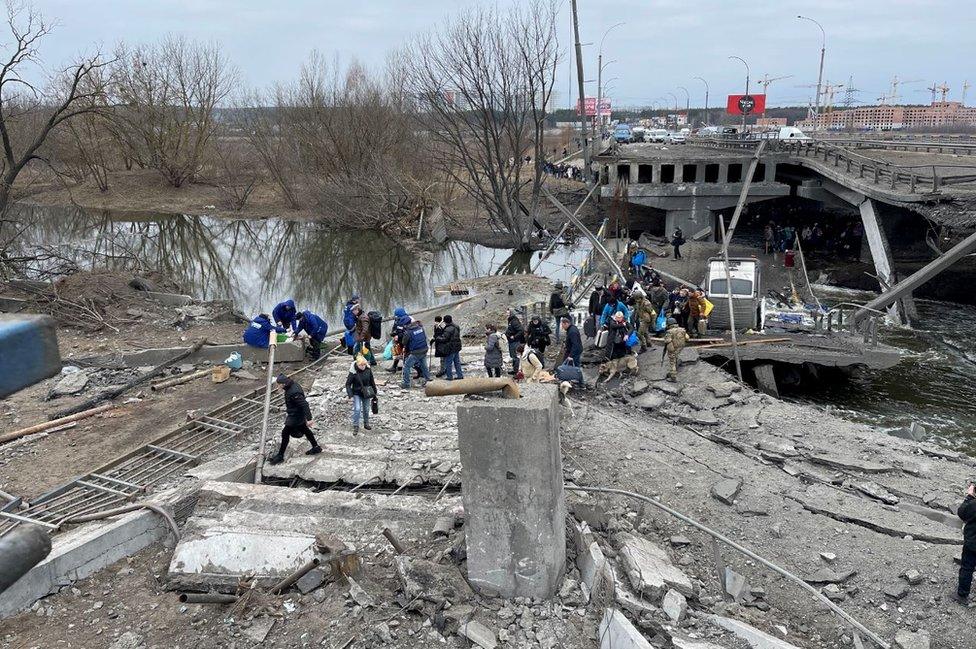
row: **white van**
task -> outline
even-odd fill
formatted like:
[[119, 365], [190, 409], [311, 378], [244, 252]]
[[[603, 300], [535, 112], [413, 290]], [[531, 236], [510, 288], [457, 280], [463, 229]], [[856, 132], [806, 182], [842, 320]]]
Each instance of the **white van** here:
[[[736, 329], [741, 330], [759, 327], [761, 322], [759, 313], [761, 300], [760, 265], [757, 258], [729, 258], [729, 275], [731, 279], [732, 299]], [[708, 296], [714, 307], [709, 317], [709, 328], [725, 330], [730, 329], [730, 319], [728, 305], [728, 297], [729, 293], [724, 264], [721, 258], [713, 257], [708, 260], [708, 272], [704, 283]]]
[[777, 130], [763, 132], [754, 134], [756, 139], [774, 139], [781, 140], [808, 141], [813, 140], [799, 129], [795, 127], [788, 126], [786, 127], [781, 127]]

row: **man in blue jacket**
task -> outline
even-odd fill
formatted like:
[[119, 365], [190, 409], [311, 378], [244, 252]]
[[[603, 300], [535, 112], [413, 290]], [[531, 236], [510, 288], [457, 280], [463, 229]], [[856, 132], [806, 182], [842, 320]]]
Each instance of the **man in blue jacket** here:
[[291, 328], [293, 332], [297, 332], [297, 309], [294, 300], [289, 299], [277, 304], [272, 311], [272, 318], [276, 325], [285, 329]]
[[404, 350], [404, 363], [402, 387], [408, 390], [411, 386], [410, 376], [413, 368], [418, 367], [425, 381], [431, 381], [426, 359], [429, 349], [427, 336], [420, 321], [411, 319], [400, 335], [400, 343]]
[[965, 499], [958, 509], [958, 516], [965, 524], [963, 529], [964, 539], [956, 600], [961, 604], [968, 605], [974, 573], [976, 569], [976, 484], [971, 482], [968, 487]]
[[308, 310], [307, 310], [300, 313], [296, 320], [296, 334], [304, 332], [308, 335], [310, 346], [310, 355], [313, 361], [319, 359], [321, 354], [321, 344], [328, 332], [328, 324], [324, 319]]
[[272, 333], [284, 333], [287, 331], [282, 327], [275, 326], [272, 322], [268, 314], [262, 313], [253, 318], [251, 322], [242, 334], [243, 342], [251, 346], [264, 349], [269, 348], [270, 337]]

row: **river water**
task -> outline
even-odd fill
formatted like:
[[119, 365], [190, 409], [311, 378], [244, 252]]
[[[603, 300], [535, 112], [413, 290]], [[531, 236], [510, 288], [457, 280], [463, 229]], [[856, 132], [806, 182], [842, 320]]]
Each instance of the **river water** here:
[[[335, 322], [342, 306], [352, 292], [361, 292], [365, 303], [387, 314], [396, 306], [419, 309], [453, 299], [449, 296], [435, 296], [431, 288], [457, 280], [491, 274], [530, 272], [539, 253], [517, 253], [456, 241], [440, 251], [425, 254], [411, 251], [380, 235], [323, 228], [313, 224], [272, 219], [243, 221], [175, 215], [97, 213], [71, 209], [20, 207], [15, 214], [27, 227], [18, 245], [24, 251], [53, 247], [80, 267], [101, 266], [131, 268], [135, 259], [172, 277], [189, 292], [204, 299], [232, 299], [246, 314], [268, 311], [277, 301], [289, 297]], [[920, 321], [913, 330], [893, 328], [882, 332], [883, 341], [904, 351], [904, 361], [889, 370], [859, 373], [847, 381], [824, 381], [817, 389], [789, 399], [832, 408], [833, 412], [853, 420], [893, 428], [920, 422], [935, 439], [950, 447], [973, 451], [976, 445], [976, 307], [919, 300]], [[540, 266], [538, 273], [567, 282], [586, 251], [582, 246], [560, 248]]]

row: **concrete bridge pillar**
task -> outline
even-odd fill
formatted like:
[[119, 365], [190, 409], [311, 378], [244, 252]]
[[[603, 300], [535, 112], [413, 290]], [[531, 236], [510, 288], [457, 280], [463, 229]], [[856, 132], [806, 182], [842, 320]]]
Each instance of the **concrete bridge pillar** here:
[[[893, 259], [887, 238], [877, 212], [877, 207], [873, 199], [867, 198], [858, 205], [864, 229], [864, 235], [868, 244], [882, 291], [887, 290], [896, 283]], [[888, 316], [890, 320], [898, 324], [909, 324], [909, 318], [914, 316], [916, 312], [912, 298], [910, 295], [888, 307]]]
[[705, 208], [697, 208], [686, 210], [667, 210], [665, 220], [665, 232], [668, 237], [680, 226], [686, 239], [690, 241], [698, 233], [706, 228], [712, 228], [714, 220], [712, 210]]
[[661, 184], [661, 164], [654, 164], [652, 167], [652, 184]]

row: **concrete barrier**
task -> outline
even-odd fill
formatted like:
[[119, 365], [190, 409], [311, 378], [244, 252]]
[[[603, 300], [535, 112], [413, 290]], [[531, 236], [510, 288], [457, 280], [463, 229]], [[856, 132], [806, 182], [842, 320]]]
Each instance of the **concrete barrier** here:
[[56, 325], [54, 319], [46, 315], [23, 314], [25, 315], [0, 315], [0, 399], [5, 397], [21, 389], [46, 378], [56, 375], [62, 369], [56, 334]]
[[508, 598], [521, 597], [550, 598], [562, 583], [566, 552], [566, 509], [561, 461], [557, 391], [555, 386], [534, 384], [524, 386], [521, 399], [494, 398], [462, 402], [458, 407], [459, 446], [462, 464], [462, 492], [466, 522], [467, 566], [469, 581], [476, 590]]
[[[205, 346], [196, 353], [188, 357], [184, 362], [191, 363], [209, 362], [217, 364], [222, 362], [234, 351], [241, 353], [244, 360], [255, 362], [266, 362], [268, 358], [268, 350], [254, 347], [241, 343], [237, 344], [213, 345]], [[185, 350], [185, 348], [162, 348], [148, 349], [137, 352], [123, 354], [121, 362], [130, 367], [154, 366], [163, 362]], [[275, 356], [275, 362], [299, 362], [305, 359], [304, 347], [299, 343], [294, 341], [278, 344]]]

